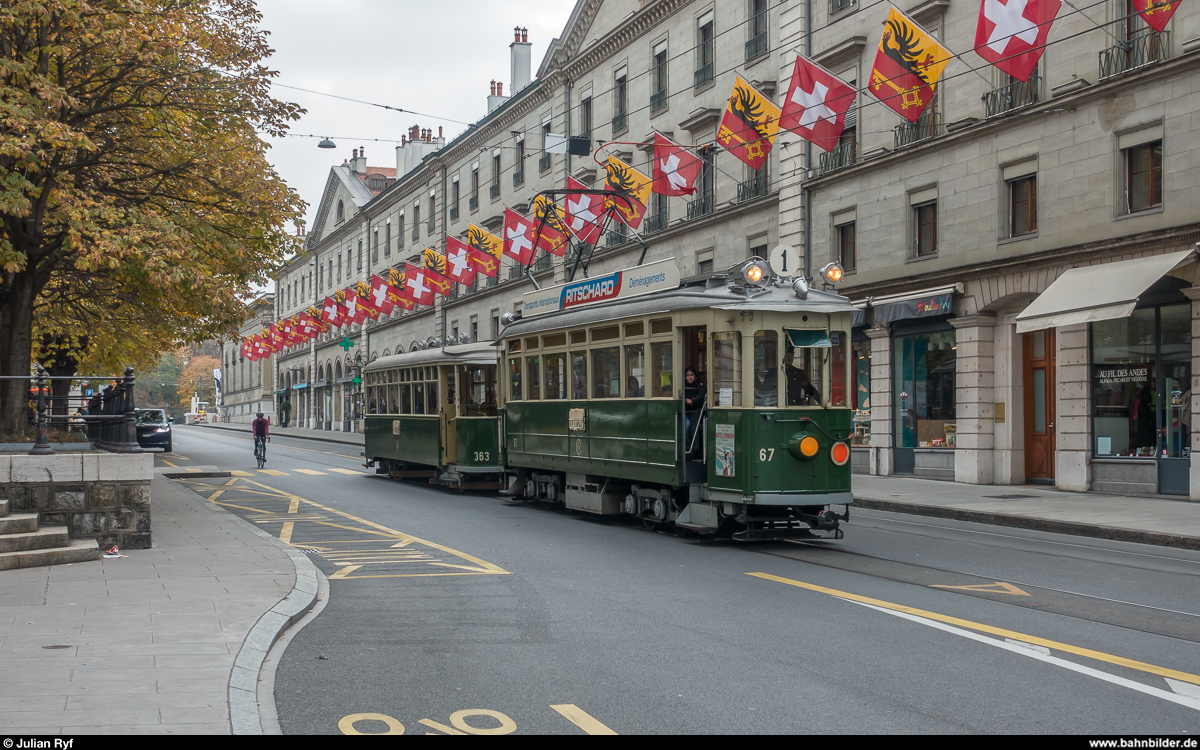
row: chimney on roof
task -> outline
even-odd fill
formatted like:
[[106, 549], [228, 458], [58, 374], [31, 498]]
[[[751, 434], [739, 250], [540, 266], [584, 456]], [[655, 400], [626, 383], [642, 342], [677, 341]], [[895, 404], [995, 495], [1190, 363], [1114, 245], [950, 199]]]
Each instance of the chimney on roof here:
[[365, 147], [361, 147], [353, 150], [353, 158], [350, 163], [350, 167], [353, 172], [360, 174], [365, 174], [367, 164], [365, 156]]
[[440, 141], [443, 137], [443, 127], [439, 125], [438, 134], [438, 138]]
[[503, 82], [497, 82], [496, 87], [496, 94], [499, 96], [503, 96]]
[[510, 86], [511, 93], [515, 95], [528, 85], [531, 81], [531, 45], [528, 41], [527, 28], [517, 28], [515, 32], [515, 40], [510, 46], [511, 67]]

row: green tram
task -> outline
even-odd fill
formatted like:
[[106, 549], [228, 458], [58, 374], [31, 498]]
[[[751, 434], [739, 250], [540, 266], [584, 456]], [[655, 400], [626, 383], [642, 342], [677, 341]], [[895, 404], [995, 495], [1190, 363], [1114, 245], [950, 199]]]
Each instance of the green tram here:
[[505, 476], [496, 389], [498, 350], [491, 342], [428, 348], [379, 358], [363, 368], [367, 403], [365, 422], [365, 454], [371, 467], [392, 477], [429, 477], [430, 481], [458, 489], [503, 489]]
[[[507, 317], [501, 340], [503, 436], [508, 471], [517, 477], [506, 494], [603, 515], [625, 514], [650, 529], [667, 523], [702, 535], [728, 531], [738, 540], [773, 539], [818, 535], [839, 538], [849, 510], [840, 515], [829, 506], [852, 504], [850, 455], [851, 410], [849, 341], [853, 308], [847, 299], [831, 291], [809, 290], [807, 280], [774, 278], [766, 261], [756, 258], [698, 283], [681, 285], [672, 259], [527, 294], [520, 317]], [[698, 396], [697, 386], [685, 387], [686, 369], [692, 368], [706, 396], [687, 407], [687, 395]]]

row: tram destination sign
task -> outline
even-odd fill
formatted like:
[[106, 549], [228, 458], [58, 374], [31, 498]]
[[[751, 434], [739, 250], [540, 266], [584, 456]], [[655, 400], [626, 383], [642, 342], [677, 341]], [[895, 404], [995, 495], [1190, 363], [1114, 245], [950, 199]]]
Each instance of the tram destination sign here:
[[522, 316], [527, 317], [623, 298], [638, 296], [678, 288], [681, 277], [672, 257], [671, 258], [616, 272], [527, 293], [523, 297]]

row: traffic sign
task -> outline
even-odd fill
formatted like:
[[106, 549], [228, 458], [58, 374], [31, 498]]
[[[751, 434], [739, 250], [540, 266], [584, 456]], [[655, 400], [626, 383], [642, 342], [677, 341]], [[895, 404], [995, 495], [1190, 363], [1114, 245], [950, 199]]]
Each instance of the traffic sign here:
[[789, 245], [779, 245], [770, 252], [768, 259], [771, 269], [776, 275], [786, 278], [794, 276], [803, 272], [802, 261], [799, 251]]

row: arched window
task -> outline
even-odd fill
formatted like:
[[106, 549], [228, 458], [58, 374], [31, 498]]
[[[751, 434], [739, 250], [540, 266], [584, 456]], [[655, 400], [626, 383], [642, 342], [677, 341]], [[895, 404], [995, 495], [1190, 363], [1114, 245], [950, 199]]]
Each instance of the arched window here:
[[[382, 356], [387, 357], [391, 355], [390, 350], [391, 349], [385, 349]], [[375, 358], [379, 357], [375, 354]], [[374, 361], [374, 357], [373, 360], [371, 361]]]
[[343, 374], [342, 371], [342, 365], [341, 361], [337, 361], [335, 370], [336, 374], [335, 376], [337, 379], [341, 379]]
[[322, 365], [318, 365], [317, 376], [318, 381], [324, 381], [324, 370]]
[[344, 212], [344, 204], [342, 200], [339, 200], [337, 207], [336, 217], [336, 221], [339, 223], [343, 222], [345, 217]]

